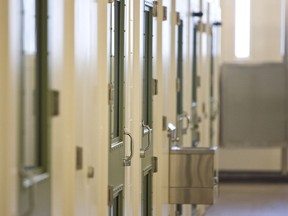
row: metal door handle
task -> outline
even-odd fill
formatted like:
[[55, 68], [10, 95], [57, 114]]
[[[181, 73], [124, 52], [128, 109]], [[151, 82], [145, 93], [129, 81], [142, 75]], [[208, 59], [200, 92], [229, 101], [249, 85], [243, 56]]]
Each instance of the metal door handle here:
[[148, 131], [148, 144], [144, 149], [143, 146], [141, 147], [140, 152], [140, 157], [143, 158], [145, 157], [145, 152], [150, 148], [151, 142], [151, 134], [152, 130], [147, 124], [146, 126], [143, 120], [142, 123], [142, 127], [146, 128]]
[[182, 114], [181, 118], [183, 119], [184, 117], [186, 120], [186, 128], [183, 129], [185, 132], [189, 129], [190, 123], [191, 122], [190, 117], [187, 112], [184, 111]]
[[133, 139], [132, 135], [128, 132], [124, 132], [124, 136], [125, 135], [129, 136], [130, 140], [130, 155], [125, 157], [123, 160], [123, 165], [126, 166], [131, 166], [131, 160], [133, 156], [134, 152], [134, 146]]

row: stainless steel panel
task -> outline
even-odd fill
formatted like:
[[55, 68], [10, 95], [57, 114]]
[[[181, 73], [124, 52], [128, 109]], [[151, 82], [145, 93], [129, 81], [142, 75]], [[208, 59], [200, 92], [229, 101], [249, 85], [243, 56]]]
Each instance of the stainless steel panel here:
[[225, 146], [248, 147], [282, 146], [287, 144], [286, 131], [286, 115], [285, 103], [286, 99], [285, 74], [285, 65], [281, 63], [263, 64], [223, 64], [221, 74], [221, 145]]
[[215, 189], [217, 189], [218, 181], [217, 171], [215, 169], [214, 162], [215, 153], [217, 149], [216, 147], [206, 148], [202, 148], [180, 147], [175, 146], [170, 149], [169, 174], [169, 198], [171, 204], [177, 203], [178, 204], [213, 204], [215, 195]]
[[169, 175], [170, 179], [170, 187], [214, 187], [214, 179], [215, 175], [214, 168], [214, 154], [217, 148], [201, 148], [177, 147], [173, 147], [170, 152], [170, 171]]
[[218, 195], [218, 186], [216, 186], [212, 188], [170, 188], [169, 193], [169, 203], [172, 204], [196, 204], [211, 205], [215, 203], [216, 198]]

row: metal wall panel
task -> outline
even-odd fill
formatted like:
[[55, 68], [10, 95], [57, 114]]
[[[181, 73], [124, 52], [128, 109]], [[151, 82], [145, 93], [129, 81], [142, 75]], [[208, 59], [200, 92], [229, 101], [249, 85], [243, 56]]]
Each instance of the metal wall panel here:
[[286, 117], [285, 102], [286, 98], [285, 87], [285, 68], [283, 64], [277, 63], [267, 63], [263, 64], [225, 64], [222, 66], [221, 79], [221, 145], [226, 147], [230, 146], [237, 147], [258, 147], [281, 146], [286, 144]]

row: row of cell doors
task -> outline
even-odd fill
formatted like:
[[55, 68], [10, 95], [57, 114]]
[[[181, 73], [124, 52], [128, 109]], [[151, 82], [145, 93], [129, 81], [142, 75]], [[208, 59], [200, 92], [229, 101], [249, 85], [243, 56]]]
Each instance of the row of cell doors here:
[[[110, 65], [109, 71], [110, 73], [109, 97], [110, 103], [110, 133], [109, 172], [109, 197], [110, 215], [117, 216], [123, 215], [124, 192], [125, 178], [125, 167], [130, 166], [132, 157], [135, 156], [134, 151], [133, 138], [129, 131], [125, 131], [124, 118], [125, 109], [124, 81], [124, 39], [125, 35], [124, 30], [125, 6], [124, 1], [115, 1], [109, 6], [111, 15], [110, 26]], [[152, 215], [152, 186], [153, 166], [152, 162], [153, 156], [153, 143], [152, 139], [153, 127], [152, 117], [153, 105], [153, 67], [152, 63], [153, 45], [153, 2], [149, 1], [145, 1], [143, 16], [143, 50], [142, 54], [143, 58], [142, 79], [142, 118], [141, 125], [142, 137], [140, 153], [142, 173], [142, 205], [141, 207], [142, 215]], [[125, 157], [125, 148], [124, 144], [126, 138], [130, 139], [130, 154]]]
[[[49, 160], [50, 118], [58, 114], [57, 105], [58, 93], [49, 91], [48, 60], [48, 0], [22, 0], [21, 35], [21, 75], [21, 137], [20, 162], [19, 212], [21, 216], [51, 216], [51, 181]], [[124, 209], [124, 203], [125, 167], [130, 166], [134, 151], [133, 138], [129, 131], [125, 131], [125, 95], [124, 66], [125, 50], [125, 16], [127, 18], [125, 0], [116, 0], [109, 3], [109, 40], [109, 110], [109, 141], [109, 201], [110, 215], [117, 216], [123, 215]], [[152, 1], [146, 0], [143, 13], [143, 49], [142, 54], [143, 58], [142, 79], [142, 119], [141, 123], [142, 141], [140, 152], [142, 172], [142, 215], [152, 215], [152, 205], [153, 147], [152, 136], [153, 130], [152, 123], [153, 85], [154, 81], [152, 76], [153, 26], [155, 22], [153, 15], [153, 9], [154, 5]], [[130, 139], [130, 154], [125, 157], [125, 139]]]
[[[22, 0], [21, 39], [22, 43], [21, 100], [21, 131], [20, 168], [19, 207], [20, 215], [33, 216], [51, 216], [51, 181], [49, 159], [50, 121], [53, 116], [58, 114], [57, 105], [58, 93], [50, 90], [48, 67], [48, 0]], [[124, 215], [125, 168], [131, 165], [132, 158], [139, 155], [134, 155], [134, 148], [133, 137], [129, 131], [125, 130], [125, 58], [125, 40], [126, 34], [125, 26], [127, 15], [125, 1], [121, 0], [115, 0], [108, 4], [109, 16], [108, 22], [110, 31], [108, 35], [109, 53], [109, 170], [109, 198], [108, 202], [110, 215], [119, 216]], [[153, 146], [153, 96], [156, 92], [153, 76], [153, 51], [155, 44], [155, 29], [156, 21], [154, 17], [156, 4], [149, 0], [145, 0], [142, 13], [143, 27], [142, 35], [143, 41], [141, 53], [143, 60], [141, 71], [141, 101], [142, 105], [141, 128], [142, 137], [140, 150], [142, 183], [141, 189], [142, 199], [141, 211], [143, 215], [152, 215], [152, 187], [154, 167]], [[180, 146], [184, 134], [192, 127], [192, 134], [197, 134], [198, 128], [198, 117], [192, 116], [192, 125], [188, 114], [183, 109], [183, 53], [183, 20], [179, 19], [176, 32], [177, 36], [177, 106], [176, 110], [178, 134]], [[192, 115], [194, 105], [197, 104], [197, 66], [198, 44], [197, 40], [200, 26], [194, 25], [193, 48], [192, 93]], [[194, 135], [191, 145], [196, 146], [199, 142], [199, 136]], [[129, 149], [130, 153], [125, 156], [125, 149]], [[213, 97], [213, 87], [211, 87], [211, 97]], [[211, 77], [213, 74], [213, 67], [211, 67]], [[124, 145], [130, 143], [129, 147]], [[126, 138], [130, 142], [125, 142]], [[213, 58], [213, 52], [210, 57]]]

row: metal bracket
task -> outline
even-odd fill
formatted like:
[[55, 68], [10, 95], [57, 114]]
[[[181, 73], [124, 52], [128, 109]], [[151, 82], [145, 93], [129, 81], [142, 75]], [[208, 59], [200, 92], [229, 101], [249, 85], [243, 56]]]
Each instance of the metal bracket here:
[[158, 157], [153, 156], [152, 159], [152, 164], [153, 168], [152, 169], [153, 173], [157, 173], [158, 171]]
[[90, 178], [94, 178], [94, 167], [90, 167], [92, 166], [88, 167], [87, 177]]
[[180, 13], [178, 12], [176, 12], [176, 25], [180, 25], [181, 24]]
[[55, 90], [51, 90], [51, 115], [54, 116], [58, 116], [60, 112], [59, 110], [60, 110], [59, 106], [60, 102], [60, 95], [59, 91]]
[[81, 170], [83, 167], [83, 148], [78, 146], [76, 148], [76, 170]]
[[156, 95], [158, 94], [158, 80], [157, 79], [153, 79], [153, 94]]
[[162, 14], [163, 12], [162, 16], [162, 20], [165, 21], [167, 20], [167, 8], [168, 7], [164, 6], [162, 8]]
[[167, 116], [162, 116], [162, 130], [165, 131], [167, 130]]
[[114, 192], [114, 186], [110, 185], [108, 185], [108, 206], [111, 207], [113, 206], [113, 204], [114, 196], [113, 198]]
[[158, 8], [158, 2], [157, 1], [153, 1], [153, 7], [152, 11], [153, 17], [157, 17], [158, 15], [158, 10], [157, 12]]

